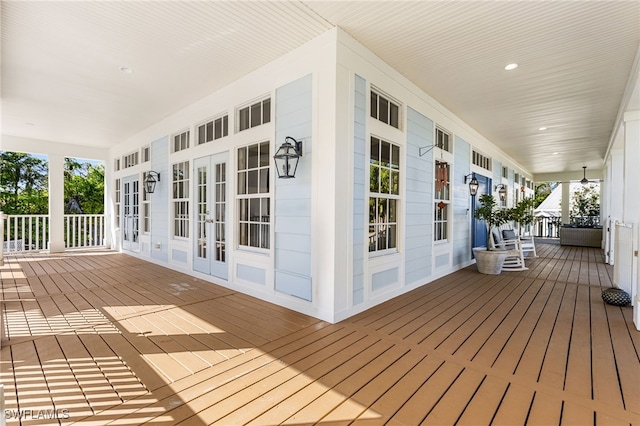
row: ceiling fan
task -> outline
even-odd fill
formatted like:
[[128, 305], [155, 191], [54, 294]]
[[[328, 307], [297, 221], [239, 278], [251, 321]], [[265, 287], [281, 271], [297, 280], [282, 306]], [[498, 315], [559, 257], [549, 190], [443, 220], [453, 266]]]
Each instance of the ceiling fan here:
[[[586, 170], [587, 166], [582, 166], [583, 170], [583, 178], [579, 181], [578, 182], [583, 185], [600, 183], [603, 181], [601, 179], [597, 179], [591, 180], [586, 178]], [[568, 183], [577, 182], [574, 180], [572, 181], [558, 181], [558, 183], [565, 183], [570, 184]]]
[[599, 180], [593, 181], [588, 180], [586, 177], [586, 166], [583, 166], [583, 179], [579, 180], [582, 185], [586, 185], [590, 183], [597, 183], [601, 182]]

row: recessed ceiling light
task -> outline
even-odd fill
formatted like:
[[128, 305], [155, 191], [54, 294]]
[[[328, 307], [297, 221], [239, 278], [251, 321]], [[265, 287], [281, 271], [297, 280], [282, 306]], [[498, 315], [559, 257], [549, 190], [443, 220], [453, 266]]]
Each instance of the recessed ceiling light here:
[[557, 155], [560, 153], [558, 152], [553, 152], [553, 155]]
[[507, 70], [513, 70], [517, 68], [518, 66], [518, 64], [516, 63], [512, 63], [507, 65], [506, 65], [504, 69]]
[[133, 69], [129, 67], [125, 66], [121, 66], [120, 69], [120, 71], [126, 74], [130, 74], [133, 73]]
[[547, 127], [541, 126], [543, 127], [539, 127], [538, 130], [540, 131], [544, 131], [548, 129]]
[[35, 124], [31, 122], [26, 122], [25, 125], [28, 126], [35, 126]]

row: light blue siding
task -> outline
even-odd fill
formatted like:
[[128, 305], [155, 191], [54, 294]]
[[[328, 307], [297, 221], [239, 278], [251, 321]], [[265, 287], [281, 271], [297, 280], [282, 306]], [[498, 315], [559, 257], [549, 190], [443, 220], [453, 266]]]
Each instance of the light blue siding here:
[[187, 263], [187, 252], [182, 250], [180, 250], [172, 249], [172, 260], [177, 262], [186, 263]]
[[266, 281], [266, 272], [264, 269], [255, 267], [249, 265], [241, 264], [237, 264], [236, 271], [236, 276], [240, 279], [261, 285], [265, 285]]
[[379, 272], [372, 275], [372, 290], [375, 291], [398, 282], [399, 269], [397, 267], [391, 269]]
[[493, 171], [493, 180], [495, 184], [501, 183], [502, 179], [502, 163], [499, 161], [494, 160], [492, 161]]
[[419, 113], [411, 108], [407, 108], [407, 147], [405, 155], [406, 161], [406, 169], [405, 237], [405, 284], [409, 285], [421, 280], [425, 280], [431, 273], [432, 242], [433, 234], [432, 224], [433, 220], [432, 194], [433, 168], [433, 149], [421, 157], [419, 155], [419, 148], [433, 145], [433, 121]]
[[436, 268], [447, 266], [449, 263], [449, 253], [445, 253], [435, 257]]
[[[151, 257], [160, 261], [168, 262], [169, 222], [169, 212], [167, 208], [169, 193], [171, 186], [171, 173], [169, 172], [168, 157], [168, 137], [164, 137], [151, 143], [150, 149], [151, 157], [151, 170], [158, 172], [160, 175], [160, 182], [157, 183], [154, 193], [150, 196], [151, 218], [151, 230], [150, 234], [151, 242]], [[160, 248], [155, 248], [159, 242]]]
[[303, 155], [299, 162], [295, 179], [278, 179], [274, 175], [275, 185], [275, 205], [273, 209], [275, 220], [275, 242], [274, 246], [275, 256], [275, 290], [310, 301], [312, 297], [311, 262], [311, 190], [312, 162], [312, 75], [307, 75], [276, 90], [275, 114], [276, 138], [273, 148], [274, 154], [288, 135], [303, 142]]
[[471, 259], [470, 241], [471, 235], [471, 227], [469, 210], [470, 206], [470, 197], [468, 184], [465, 184], [463, 177], [471, 173], [470, 169], [471, 165], [471, 145], [459, 137], [455, 137], [454, 156], [455, 172], [452, 177], [453, 193], [453, 263], [454, 267]]
[[312, 299], [312, 285], [311, 278], [303, 276], [290, 274], [289, 273], [277, 270], [275, 273], [275, 278], [278, 283], [278, 290], [280, 291], [308, 301]]
[[366, 80], [356, 74], [355, 80], [354, 115], [354, 158], [353, 215], [353, 306], [364, 302], [364, 266], [365, 234], [365, 222], [366, 218], [364, 209], [365, 191], [366, 139], [366, 94]]

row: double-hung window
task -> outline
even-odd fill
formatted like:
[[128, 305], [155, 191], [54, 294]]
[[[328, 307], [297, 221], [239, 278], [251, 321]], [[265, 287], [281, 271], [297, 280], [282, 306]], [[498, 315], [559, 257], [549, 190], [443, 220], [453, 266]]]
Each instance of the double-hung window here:
[[369, 175], [370, 179], [369, 196], [369, 252], [397, 251], [398, 238], [398, 209], [400, 201], [400, 146], [372, 136], [370, 143], [370, 156]]
[[270, 196], [269, 192], [270, 176], [270, 154], [269, 141], [239, 148], [237, 152], [237, 200], [238, 204], [239, 246], [266, 249], [270, 249]]
[[444, 241], [448, 239], [448, 220], [450, 201], [450, 185], [449, 181], [450, 171], [450, 165], [445, 162], [435, 161], [435, 178], [434, 207], [434, 241]]
[[179, 163], [173, 164], [173, 205], [174, 237], [189, 238], [189, 161]]

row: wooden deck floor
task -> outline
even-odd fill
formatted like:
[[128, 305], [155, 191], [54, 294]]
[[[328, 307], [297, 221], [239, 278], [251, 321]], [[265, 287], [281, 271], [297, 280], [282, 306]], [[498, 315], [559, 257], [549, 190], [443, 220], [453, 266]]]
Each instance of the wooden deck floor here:
[[603, 263], [602, 250], [542, 244], [539, 258], [528, 262], [529, 270], [492, 276], [481, 275], [471, 266], [335, 325], [329, 324], [144, 261], [112, 252], [80, 252], [57, 255], [10, 256], [1, 271], [5, 334], [1, 349], [0, 380], [4, 384], [8, 424], [19, 424], [16, 418], [21, 413], [23, 424], [137, 425], [147, 422], [154, 424], [351, 424], [430, 425], [556, 425], [640, 425], [640, 334], [632, 325], [632, 309], [609, 306], [601, 301], [600, 290], [611, 285], [612, 270]]

